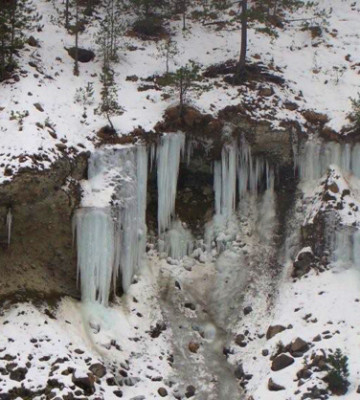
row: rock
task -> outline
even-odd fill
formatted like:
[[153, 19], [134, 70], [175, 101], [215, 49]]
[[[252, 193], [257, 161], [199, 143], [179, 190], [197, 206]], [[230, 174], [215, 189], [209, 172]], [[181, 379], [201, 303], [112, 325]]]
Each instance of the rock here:
[[262, 352], [263, 357], [264, 356], [268, 356], [269, 354], [269, 350], [267, 349], [263, 349]]
[[282, 386], [276, 383], [271, 379], [273, 378], [270, 378], [268, 382], [268, 390], [271, 391], [278, 391], [285, 390], [285, 387]]
[[194, 396], [196, 391], [195, 387], [193, 385], [189, 385], [188, 387], [187, 385], [185, 396], [188, 398], [190, 398]]
[[298, 109], [299, 107], [297, 103], [291, 102], [285, 102], [284, 105], [285, 108], [291, 111], [294, 111]]
[[243, 347], [244, 339], [245, 341], [245, 336], [242, 334], [238, 334], [235, 339], [235, 343], [239, 346]]
[[158, 390], [158, 394], [162, 397], [166, 397], [168, 394], [167, 390], [165, 389], [167, 388], [161, 387]]
[[73, 374], [72, 378], [72, 382], [78, 387], [83, 390], [85, 394], [89, 396], [95, 392], [95, 384], [94, 386], [95, 379], [93, 375], [91, 374], [84, 375], [80, 376], [76, 376], [76, 370]]
[[198, 349], [199, 351], [200, 345], [198, 342], [191, 341], [188, 346], [189, 351], [193, 353], [197, 353]]
[[121, 398], [123, 395], [122, 391], [120, 390], [117, 390], [113, 391], [113, 394], [117, 397]]
[[20, 367], [20, 368], [15, 369], [10, 372], [10, 379], [13, 380], [20, 382], [24, 380], [28, 371], [26, 370], [28, 369], [24, 368]]
[[242, 364], [238, 364], [238, 365], [235, 370], [234, 373], [235, 377], [240, 380], [241, 379], [243, 379], [245, 375]]
[[105, 376], [107, 371], [106, 370], [105, 366], [100, 363], [95, 363], [90, 366], [89, 369], [94, 375], [101, 379], [101, 378]]
[[272, 87], [264, 87], [259, 90], [259, 96], [269, 97], [273, 95], [274, 93], [274, 91]]
[[284, 326], [280, 325], [276, 325], [274, 326], [270, 326], [267, 331], [266, 336], [267, 341], [279, 333], [287, 329]]
[[304, 367], [296, 373], [298, 379], [309, 379], [312, 375], [312, 371], [309, 369], [305, 367]]
[[310, 271], [311, 265], [314, 261], [314, 255], [312, 250], [311, 247], [306, 247], [301, 250], [300, 251], [297, 255], [293, 265], [293, 272], [292, 276], [295, 277], [300, 277]]
[[321, 341], [321, 335], [320, 334], [316, 335], [313, 339], [313, 342], [317, 342]]
[[318, 113], [312, 110], [307, 110], [302, 113], [302, 114], [305, 119], [310, 123], [316, 125], [322, 125], [326, 124], [329, 120], [328, 116], [324, 114]]
[[155, 327], [151, 327], [150, 334], [151, 337], [154, 338], [158, 338], [162, 332], [166, 330], [167, 327], [166, 326], [165, 322], [161, 321], [160, 321], [156, 323]]
[[358, 385], [356, 393], [360, 394], [360, 385]]
[[39, 103], [34, 103], [34, 106], [38, 111], [43, 112], [44, 112], [44, 110], [41, 104]]
[[[78, 61], [82, 63], [87, 63], [91, 61], [95, 58], [95, 54], [93, 51], [81, 48], [79, 48], [78, 51]], [[75, 47], [71, 47], [71, 48], [66, 49], [71, 58], [73, 58], [75, 61], [76, 55], [76, 49]]]
[[246, 315], [250, 314], [253, 310], [251, 306], [246, 306], [248, 307], [245, 307], [243, 311], [244, 313], [244, 315]]
[[32, 47], [39, 47], [38, 41], [33, 37], [35, 36], [30, 36], [27, 41], [28, 44]]
[[184, 304], [184, 307], [189, 309], [193, 311], [197, 310], [196, 309], [196, 306], [192, 303], [190, 302], [188, 302]]
[[294, 359], [291, 357], [283, 353], [275, 357], [272, 363], [271, 369], [274, 371], [278, 371], [283, 369], [294, 363]]
[[309, 346], [307, 342], [306, 342], [302, 339], [298, 337], [291, 343], [290, 348], [290, 353], [304, 353], [309, 350]]

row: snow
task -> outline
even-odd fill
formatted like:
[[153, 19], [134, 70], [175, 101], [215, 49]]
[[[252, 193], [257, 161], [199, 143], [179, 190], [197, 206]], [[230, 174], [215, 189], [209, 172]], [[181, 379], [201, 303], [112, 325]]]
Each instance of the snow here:
[[[201, 91], [192, 92], [190, 96], [191, 103], [202, 111], [214, 114], [228, 105], [237, 105], [243, 101], [249, 104], [248, 115], [255, 119], [270, 118], [274, 126], [287, 119], [305, 123], [300, 111], [310, 109], [327, 114], [330, 120], [328, 126], [338, 131], [349, 122], [345, 119], [351, 110], [350, 97], [356, 97], [359, 87], [358, 81], [359, 65], [359, 43], [357, 29], [360, 16], [358, 7], [353, 1], [321, 0], [313, 7], [303, 7], [287, 18], [295, 21], [286, 23], [283, 30], [276, 28], [279, 37], [271, 37], [256, 30], [262, 25], [252, 24], [249, 30], [249, 60], [256, 60], [260, 54], [262, 63], [285, 77], [286, 85], [281, 87], [268, 83], [276, 93], [271, 97], [258, 97], [259, 85], [242, 87], [240, 94], [238, 89], [215, 79], [204, 80]], [[93, 62], [80, 65], [80, 76], [73, 76], [73, 61], [64, 49], [73, 46], [74, 38], [64, 30], [61, 5], [41, 0], [36, 3], [37, 10], [42, 17], [41, 28], [30, 32], [39, 42], [39, 47], [33, 48], [26, 44], [21, 53], [19, 82], [9, 81], [2, 84], [2, 95], [0, 99], [0, 129], [1, 133], [0, 160], [4, 172], [10, 170], [14, 174], [21, 168], [34, 167], [40, 169], [48, 168], [56, 159], [65, 155], [72, 157], [85, 150], [93, 150], [97, 131], [106, 124], [106, 120], [94, 112], [100, 101], [101, 86], [99, 79], [102, 63], [99, 56]], [[146, 130], [151, 130], [162, 117], [164, 109], [177, 103], [176, 94], [167, 88], [160, 90], [137, 91], [143, 79], [164, 72], [164, 60], [155, 42], [145, 41], [126, 35], [121, 43], [120, 60], [114, 66], [119, 103], [124, 109], [124, 114], [113, 118], [113, 122], [120, 134], [127, 134], [140, 125]], [[177, 56], [171, 62], [171, 71], [192, 59], [200, 63], [204, 69], [210, 65], [238, 57], [240, 35], [238, 22], [230, 22], [220, 29], [215, 29], [212, 25], [204, 26], [198, 21], [188, 19], [186, 32], [181, 30], [181, 21], [171, 20], [168, 27], [178, 48]], [[87, 86], [89, 82], [93, 82], [94, 92], [93, 105], [86, 108], [87, 118], [83, 117], [84, 107], [75, 100], [76, 91]], [[85, 32], [80, 34], [80, 45], [98, 51], [94, 42], [97, 26], [97, 21], [87, 24]], [[322, 37], [313, 39], [309, 31], [303, 29], [304, 22], [297, 19], [312, 17], [311, 23], [322, 28]], [[23, 118], [22, 129], [18, 120], [11, 118], [11, 112], [20, 113], [29, 112], [28, 116]], [[290, 101], [299, 104], [299, 111], [288, 111], [283, 104]], [[217, 18], [230, 21], [230, 16], [219, 11]], [[140, 79], [136, 82], [126, 80], [128, 75], [135, 75]], [[11, 175], [0, 174], [1, 182], [11, 179]], [[328, 15], [324, 20], [318, 16], [323, 8]], [[39, 111], [35, 106], [39, 102], [45, 111]], [[170, 98], [164, 99], [162, 93], [170, 94]]]

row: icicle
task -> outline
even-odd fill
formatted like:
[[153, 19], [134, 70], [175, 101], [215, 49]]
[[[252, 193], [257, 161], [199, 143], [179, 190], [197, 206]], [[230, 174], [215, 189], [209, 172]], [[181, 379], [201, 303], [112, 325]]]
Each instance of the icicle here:
[[7, 236], [7, 243], [9, 247], [10, 245], [11, 240], [12, 224], [12, 220], [13, 220], [11, 208], [9, 208], [7, 214], [6, 218]]
[[[141, 145], [136, 147], [129, 147], [118, 149], [102, 149], [93, 154], [89, 163], [89, 181], [85, 182], [85, 197], [82, 205], [96, 205], [96, 207], [84, 208], [79, 210], [74, 221], [77, 242], [78, 258], [78, 271], [80, 276], [82, 293], [84, 299], [92, 301], [96, 300], [103, 304], [107, 304], [111, 288], [111, 281], [115, 285], [118, 277], [121, 272], [123, 290], [127, 292], [134, 274], [141, 265], [146, 245], [146, 205], [148, 158], [147, 148]], [[106, 206], [111, 200], [113, 207]]]
[[173, 215], [174, 217], [177, 186], [181, 153], [184, 153], [185, 141], [185, 135], [180, 133], [177, 134], [171, 134], [162, 137], [157, 154], [157, 174], [158, 196], [158, 226], [159, 234], [163, 233], [170, 226]]
[[360, 148], [359, 143], [353, 146], [348, 143], [342, 144], [334, 142], [330, 142], [324, 143], [318, 140], [310, 139], [304, 145], [300, 156], [299, 157], [299, 174], [302, 181], [309, 181], [319, 179], [324, 175], [331, 164], [337, 165], [341, 169], [344, 174], [353, 174], [360, 178], [360, 163], [359, 159], [360, 153]]
[[114, 271], [114, 257], [115, 253], [114, 232], [114, 225], [110, 213], [110, 209], [84, 208], [78, 210], [75, 215], [75, 229], [77, 246], [78, 268], [78, 277], [81, 281], [81, 287], [82, 299], [86, 301], [97, 301], [107, 306], [110, 293], [111, 282]]

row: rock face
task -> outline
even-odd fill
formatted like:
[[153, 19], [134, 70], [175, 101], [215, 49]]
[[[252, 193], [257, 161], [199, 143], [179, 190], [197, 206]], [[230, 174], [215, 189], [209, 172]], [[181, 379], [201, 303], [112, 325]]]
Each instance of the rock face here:
[[[42, 172], [31, 170], [25, 170], [16, 175], [11, 182], [3, 184], [0, 189], [0, 270], [2, 275], [7, 277], [6, 281], [0, 280], [0, 296], [6, 296], [15, 292], [29, 295], [38, 293], [42, 295], [63, 294], [75, 296], [79, 295], [76, 285], [76, 257], [72, 243], [72, 215], [80, 200], [80, 189], [77, 180], [83, 178], [87, 168], [87, 158], [84, 154], [71, 161], [67, 159], [61, 159], [54, 163], [51, 169]], [[11, 242], [8, 246], [6, 220], [10, 208], [12, 217]]]

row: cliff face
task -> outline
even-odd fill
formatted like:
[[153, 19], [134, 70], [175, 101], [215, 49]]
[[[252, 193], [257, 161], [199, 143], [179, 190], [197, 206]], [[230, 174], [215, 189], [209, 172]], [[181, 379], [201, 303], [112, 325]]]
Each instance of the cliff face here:
[[[78, 296], [78, 291], [76, 285], [76, 261], [72, 243], [71, 220], [74, 209], [79, 204], [81, 195], [79, 188], [78, 180], [84, 177], [87, 165], [86, 156], [82, 154], [73, 160], [61, 159], [55, 163], [51, 169], [41, 172], [33, 170], [25, 170], [16, 175], [12, 181], [0, 186], [0, 269], [2, 277], [0, 284], [0, 295], [6, 296], [14, 292], [31, 291], [39, 292], [45, 295], [53, 294]], [[10, 210], [12, 216], [10, 245], [8, 245], [7, 221]]]

